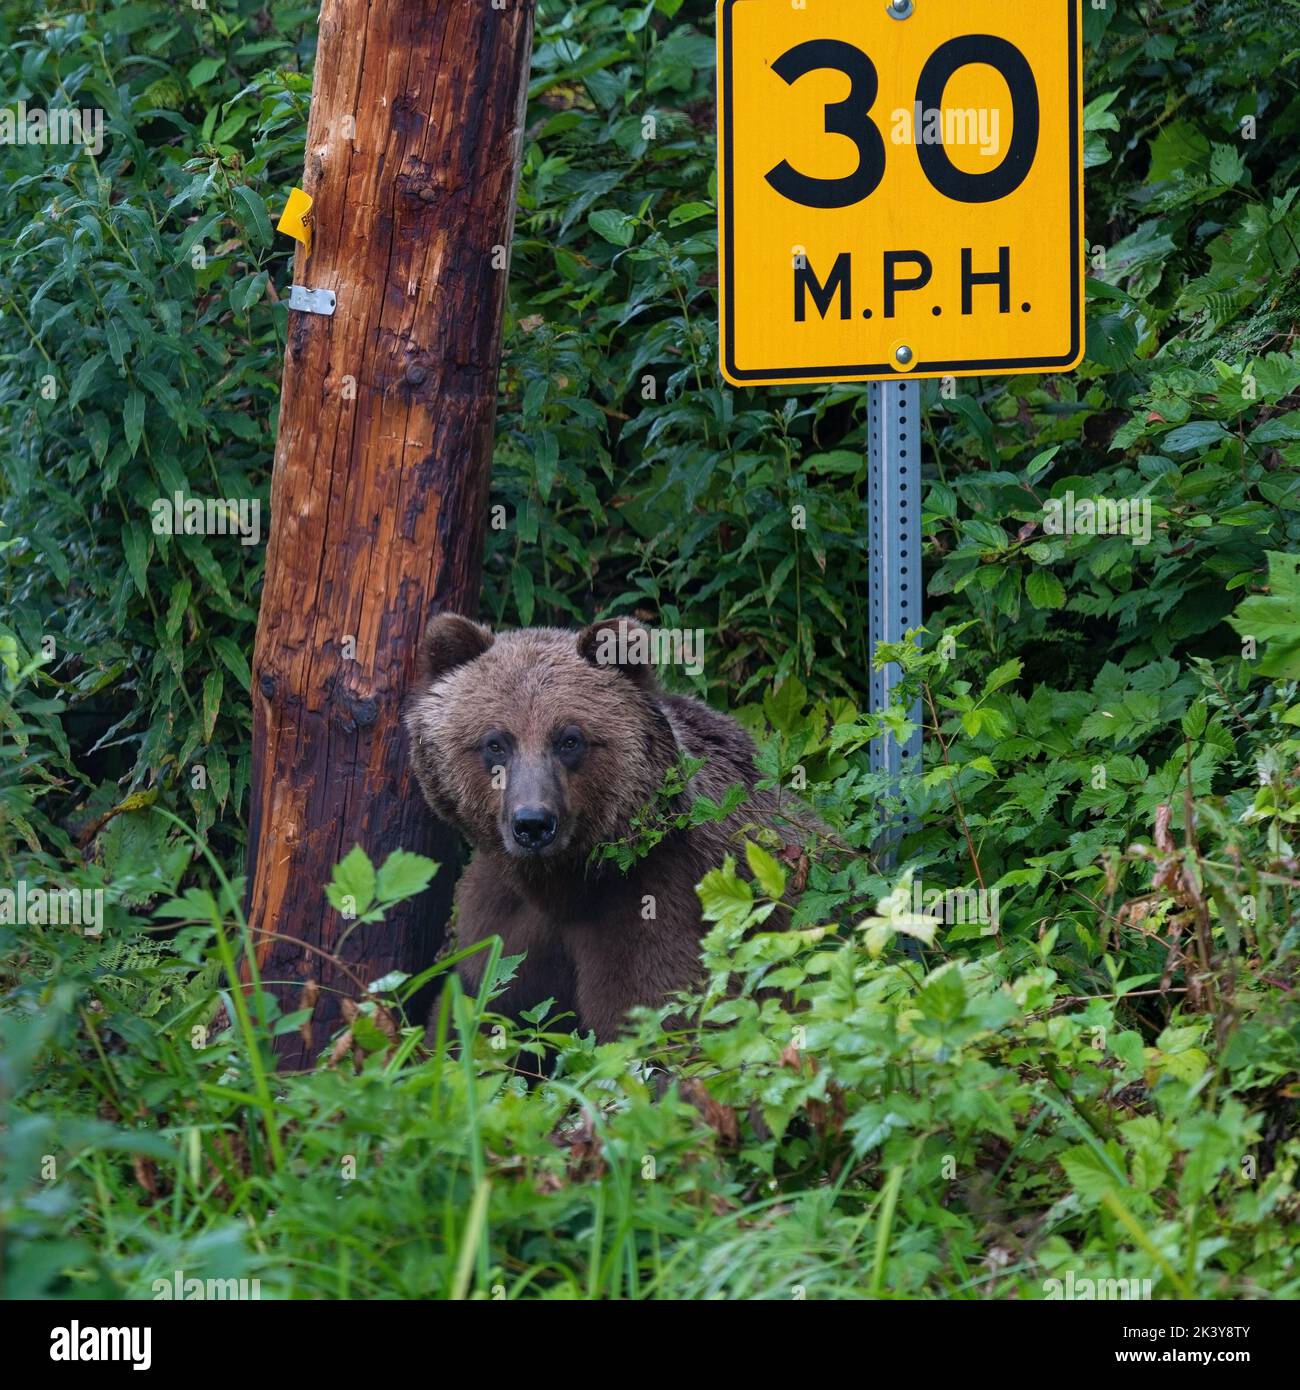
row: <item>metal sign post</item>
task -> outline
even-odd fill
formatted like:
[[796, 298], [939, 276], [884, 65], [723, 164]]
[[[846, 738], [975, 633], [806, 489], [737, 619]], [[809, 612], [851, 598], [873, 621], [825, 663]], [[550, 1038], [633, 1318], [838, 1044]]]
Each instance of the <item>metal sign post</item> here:
[[[868, 503], [870, 604], [869, 643], [873, 655], [879, 643], [898, 643], [923, 622], [921, 551], [920, 450], [921, 430], [919, 383], [912, 379], [870, 383], [868, 402]], [[870, 753], [871, 771], [886, 773], [896, 789], [901, 777], [921, 771], [921, 711], [918, 702], [909, 715], [917, 729], [903, 746], [888, 734], [872, 742]], [[893, 664], [871, 673], [870, 702], [872, 711], [884, 710], [903, 673]], [[904, 834], [901, 820], [888, 832], [885, 861], [892, 861], [891, 846]]]
[[[718, 159], [720, 363], [724, 380], [736, 387], [870, 381], [870, 643], [899, 642], [922, 622], [919, 379], [1070, 371], [1084, 353], [1082, 0], [961, 0], [718, 0]], [[920, 766], [920, 710], [906, 746], [884, 737], [872, 748], [871, 763], [896, 785]], [[895, 666], [871, 678], [871, 708], [883, 709], [901, 674]], [[886, 854], [905, 830], [898, 822], [886, 833]]]

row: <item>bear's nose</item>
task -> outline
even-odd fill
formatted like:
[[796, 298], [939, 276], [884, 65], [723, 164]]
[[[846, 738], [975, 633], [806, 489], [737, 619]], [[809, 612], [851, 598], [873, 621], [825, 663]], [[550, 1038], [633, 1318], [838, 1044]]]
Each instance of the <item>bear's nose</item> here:
[[512, 832], [517, 843], [526, 850], [539, 850], [549, 845], [555, 839], [557, 828], [557, 817], [546, 808], [525, 806], [515, 810], [512, 820]]

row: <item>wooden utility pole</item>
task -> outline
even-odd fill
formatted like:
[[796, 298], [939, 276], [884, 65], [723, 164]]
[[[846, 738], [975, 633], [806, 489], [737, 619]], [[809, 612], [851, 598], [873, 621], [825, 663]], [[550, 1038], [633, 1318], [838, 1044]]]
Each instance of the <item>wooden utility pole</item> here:
[[282, 1066], [309, 1066], [340, 1020], [339, 996], [358, 991], [318, 953], [332, 953], [348, 925], [323, 896], [333, 866], [356, 843], [378, 864], [397, 847], [431, 855], [446, 866], [429, 893], [350, 933], [341, 956], [365, 980], [427, 965], [437, 944], [454, 871], [454, 839], [431, 821], [408, 769], [400, 707], [414, 673], [418, 636], [433, 611], [476, 609], [493, 437], [503, 311], [532, 34], [531, 0], [323, 0], [307, 145], [304, 190], [313, 197], [310, 256], [299, 246], [293, 284], [334, 294], [333, 316], [291, 310], [271, 502], [271, 531], [255, 651], [249, 915], [262, 972], [289, 1011], [300, 1006], [299, 983], [314, 978], [322, 987], [307, 1042], [294, 1033], [282, 1040]]

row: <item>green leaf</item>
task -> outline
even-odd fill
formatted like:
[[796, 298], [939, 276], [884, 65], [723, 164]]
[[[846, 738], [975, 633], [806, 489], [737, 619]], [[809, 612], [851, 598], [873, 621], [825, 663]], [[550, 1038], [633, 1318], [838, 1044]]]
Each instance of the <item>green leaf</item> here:
[[530, 625], [533, 617], [535, 601], [535, 590], [532, 572], [524, 565], [520, 564], [513, 567], [511, 574], [511, 583], [516, 607], [518, 611], [521, 625], [526, 626]]
[[411, 977], [409, 973], [401, 970], [393, 970], [369, 983], [366, 991], [371, 994], [379, 994], [390, 993], [396, 990]]
[[245, 215], [244, 228], [246, 235], [253, 246], [264, 249], [270, 247], [273, 239], [272, 226], [262, 197], [252, 188], [245, 184], [238, 184], [233, 189], [233, 196], [242, 207]]
[[945, 483], [937, 481], [931, 484], [926, 500], [926, 508], [937, 516], [956, 517], [958, 513], [958, 499], [955, 490]]
[[1161, 442], [1164, 449], [1172, 453], [1190, 453], [1196, 451], [1203, 451], [1217, 444], [1227, 437], [1227, 432], [1219, 422], [1202, 420], [1189, 423], [1173, 430], [1166, 434]]
[[1060, 451], [1061, 445], [1056, 445], [1036, 455], [1026, 469], [1026, 477], [1031, 482], [1035, 482], [1047, 472], [1052, 462]]
[[1184, 177], [1198, 165], [1203, 165], [1210, 154], [1210, 142], [1192, 122], [1180, 119], [1166, 123], [1151, 143], [1151, 160], [1147, 181], [1154, 183], [1178, 177]]
[[224, 750], [218, 746], [210, 746], [206, 753], [206, 762], [209, 786], [219, 807], [224, 807], [228, 801], [231, 785], [230, 762]]
[[101, 369], [108, 361], [107, 353], [99, 352], [84, 360], [73, 377], [68, 397], [68, 408], [73, 409], [88, 394]]
[[231, 638], [226, 636], [218, 636], [212, 639], [212, 645], [224, 664], [235, 676], [246, 693], [251, 692], [251, 671], [247, 660], [243, 652]]
[[362, 1050], [368, 1054], [380, 1052], [390, 1046], [390, 1040], [371, 1018], [366, 1013], [358, 1013], [349, 1025], [353, 1039]]
[[1234, 186], [1241, 181], [1246, 173], [1246, 161], [1242, 152], [1233, 146], [1215, 143], [1210, 161], [1210, 176], [1213, 183], [1228, 187]]
[[205, 744], [211, 742], [220, 709], [220, 704], [223, 687], [223, 673], [219, 668], [208, 672], [204, 679], [202, 691], [203, 735]]
[[172, 586], [169, 597], [169, 604], [164, 625], [168, 637], [175, 637], [179, 632], [188, 607], [192, 591], [192, 584], [188, 578], [183, 578], [176, 581]]
[[187, 80], [192, 88], [200, 88], [210, 81], [225, 66], [225, 59], [221, 57], [212, 57], [202, 59], [194, 64], [187, 73]]
[[736, 874], [734, 858], [727, 856], [721, 869], [714, 870], [705, 875], [696, 889], [705, 919], [727, 925], [739, 925], [746, 919], [753, 905], [753, 893], [750, 885]]
[[1001, 664], [992, 671], [984, 684], [984, 695], [988, 695], [1018, 679], [1023, 671], [1023, 661], [1019, 658], [1012, 658], [1006, 662]]
[[1184, 733], [1191, 740], [1199, 739], [1206, 727], [1208, 714], [1208, 707], [1205, 699], [1199, 699], [1193, 703], [1182, 717], [1181, 726]]
[[1269, 594], [1253, 595], [1243, 600], [1229, 621], [1239, 634], [1265, 646], [1257, 668], [1262, 674], [1300, 680], [1300, 556], [1270, 551], [1267, 556], [1269, 569]]
[[829, 452], [814, 454], [803, 460], [803, 472], [812, 475], [852, 477], [866, 471], [866, 457], [864, 453], [852, 450], [837, 450]]
[[399, 849], [390, 854], [379, 869], [377, 877], [377, 894], [380, 902], [386, 905], [414, 896], [424, 890], [437, 872], [438, 866], [432, 859]]
[[1098, 1203], [1106, 1192], [1128, 1187], [1122, 1151], [1114, 1141], [1107, 1141], [1104, 1154], [1089, 1145], [1078, 1145], [1063, 1152], [1060, 1161], [1068, 1180], [1079, 1196], [1090, 1203]]
[[314, 1008], [304, 1008], [292, 1012], [283, 1016], [277, 1020], [272, 1031], [272, 1036], [279, 1037], [296, 1031], [311, 1018], [314, 1012]]
[[1055, 575], [1046, 570], [1036, 569], [1028, 574], [1025, 581], [1025, 591], [1032, 605], [1038, 609], [1059, 609], [1065, 606], [1067, 597], [1065, 587]]
[[697, 202], [692, 202], [677, 205], [669, 215], [668, 221], [669, 227], [677, 227], [691, 221], [714, 215], [714, 209], [708, 204]]
[[930, 1021], [946, 1026], [957, 1022], [965, 1011], [967, 996], [965, 985], [959, 970], [955, 964], [941, 967], [931, 975], [916, 997], [916, 1002], [923, 1016]]
[[911, 936], [927, 945], [933, 944], [936, 931], [941, 924], [939, 918], [928, 912], [916, 912], [912, 870], [908, 869], [890, 893], [878, 900], [875, 914], [859, 922], [856, 927], [864, 933], [865, 948], [873, 959], [878, 957], [898, 932]]
[[777, 689], [766, 692], [763, 703], [764, 711], [771, 723], [784, 732], [792, 731], [798, 722], [807, 699], [807, 689], [796, 676], [788, 676]]
[[538, 438], [535, 454], [535, 461], [538, 491], [543, 503], [548, 503], [558, 468], [559, 446], [556, 436], [551, 431], [544, 431]]
[[376, 890], [376, 874], [370, 859], [357, 844], [334, 869], [332, 879], [325, 889], [327, 898], [332, 906], [349, 918], [363, 916], [374, 903]]
[[147, 592], [147, 584], [146, 575], [151, 537], [139, 521], [130, 521], [123, 530], [123, 545], [128, 568], [137, 590], [143, 597]]
[[745, 848], [746, 859], [750, 870], [766, 897], [779, 901], [784, 895], [786, 883], [786, 873], [784, 869], [772, 855], [752, 841], [746, 841]]
[[593, 230], [607, 242], [622, 247], [630, 246], [635, 233], [635, 222], [627, 214], [605, 209], [589, 213], [587, 221]]
[[135, 457], [142, 435], [145, 405], [145, 397], [139, 389], [132, 388], [127, 394], [123, 409], [124, 431], [130, 456]]
[[124, 364], [126, 354], [130, 346], [130, 337], [116, 319], [109, 318], [105, 324], [105, 335], [110, 355], [115, 365], [121, 368]]

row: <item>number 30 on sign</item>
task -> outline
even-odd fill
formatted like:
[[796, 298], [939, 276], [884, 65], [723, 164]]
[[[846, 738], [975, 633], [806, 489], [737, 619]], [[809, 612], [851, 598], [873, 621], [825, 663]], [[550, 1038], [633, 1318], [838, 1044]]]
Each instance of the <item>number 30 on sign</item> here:
[[1082, 129], [1080, 0], [720, 0], [718, 7], [720, 271], [723, 373], [734, 386], [1068, 370], [1079, 363], [1083, 349]]

